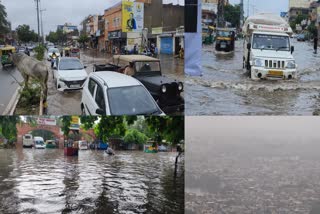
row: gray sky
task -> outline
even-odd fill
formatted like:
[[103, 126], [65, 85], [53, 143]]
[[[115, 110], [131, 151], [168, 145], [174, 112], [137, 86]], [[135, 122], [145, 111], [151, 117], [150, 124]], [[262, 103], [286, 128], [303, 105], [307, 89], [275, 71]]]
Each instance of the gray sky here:
[[[121, 0], [53, 0], [41, 0], [42, 9], [43, 8], [47, 10], [43, 12], [43, 19], [44, 31], [46, 35], [50, 30], [55, 31], [58, 25], [63, 24], [67, 22], [79, 26], [81, 22], [87, 15], [92, 14], [103, 14], [105, 9], [111, 6], [120, 1]], [[29, 25], [33, 29], [37, 32], [37, 25], [36, 4], [34, 0], [2, 0], [8, 14], [8, 17], [12, 24], [12, 28], [15, 29], [18, 25], [25, 24]]]
[[[255, 13], [268, 12], [279, 14], [281, 13], [279, 12], [284, 12], [288, 11], [289, 4], [289, 0], [249, 0], [249, 13], [251, 16], [254, 12], [255, 10]], [[248, 0], [244, 0], [244, 7], [245, 17], [247, 13], [247, 10]], [[235, 4], [239, 4], [240, 2], [240, 0], [229, 0], [230, 3]]]

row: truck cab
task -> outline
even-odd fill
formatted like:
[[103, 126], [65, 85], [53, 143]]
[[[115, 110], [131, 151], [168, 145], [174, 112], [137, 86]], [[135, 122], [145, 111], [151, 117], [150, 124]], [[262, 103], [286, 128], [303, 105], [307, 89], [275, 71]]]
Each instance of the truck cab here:
[[267, 79], [293, 79], [297, 78], [297, 65], [292, 54], [294, 50], [290, 40], [290, 35], [292, 34], [292, 30], [289, 26], [249, 23], [245, 28], [244, 50], [243, 63], [243, 68], [246, 68], [252, 80]]

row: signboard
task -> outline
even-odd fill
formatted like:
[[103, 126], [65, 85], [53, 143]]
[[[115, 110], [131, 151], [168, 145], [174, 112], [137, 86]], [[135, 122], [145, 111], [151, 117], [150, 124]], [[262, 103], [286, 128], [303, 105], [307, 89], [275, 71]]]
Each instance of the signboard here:
[[288, 12], [280, 12], [280, 17], [285, 18], [288, 14]]
[[218, 8], [218, 4], [216, 3], [202, 3], [202, 5], [201, 9], [204, 10], [214, 12], [216, 14], [217, 14]]
[[137, 2], [133, 2], [124, 0], [122, 2], [122, 31], [125, 32], [141, 32], [144, 26], [144, 3]]
[[72, 116], [71, 119], [70, 129], [75, 130], [79, 130], [80, 128], [80, 121], [79, 116]]
[[157, 28], [152, 28], [152, 34], [161, 34], [163, 32], [163, 28], [161, 27], [155, 27]]
[[162, 37], [161, 40], [161, 45], [160, 52], [163, 54], [172, 54], [173, 52], [173, 38], [171, 37]]
[[37, 121], [38, 125], [47, 125], [56, 126], [56, 121], [55, 119], [45, 118], [38, 118]]
[[121, 38], [121, 31], [111, 31], [113, 32], [108, 32], [108, 39], [112, 39]]

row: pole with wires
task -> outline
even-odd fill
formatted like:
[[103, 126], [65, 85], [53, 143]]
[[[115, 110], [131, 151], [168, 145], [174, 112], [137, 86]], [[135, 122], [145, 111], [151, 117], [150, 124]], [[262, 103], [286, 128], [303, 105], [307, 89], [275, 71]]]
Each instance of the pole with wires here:
[[40, 0], [35, 0], [36, 2], [37, 16], [38, 30], [38, 42], [40, 46], [40, 24], [39, 9], [39, 4]]
[[42, 14], [45, 10], [46, 12], [46, 9], [42, 9], [40, 10], [41, 14], [41, 30], [42, 40], [42, 44], [44, 44], [45, 40], [44, 34], [43, 23], [43, 18]]

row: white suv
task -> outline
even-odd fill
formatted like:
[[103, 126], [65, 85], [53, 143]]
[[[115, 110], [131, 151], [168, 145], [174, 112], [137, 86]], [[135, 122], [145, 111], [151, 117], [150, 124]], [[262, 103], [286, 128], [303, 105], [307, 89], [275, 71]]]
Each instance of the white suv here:
[[164, 114], [148, 91], [139, 81], [132, 77], [115, 72], [107, 71], [103, 71], [101, 72], [95, 72], [90, 74], [84, 86], [83, 91], [81, 105], [82, 114], [91, 115], [164, 115]]

